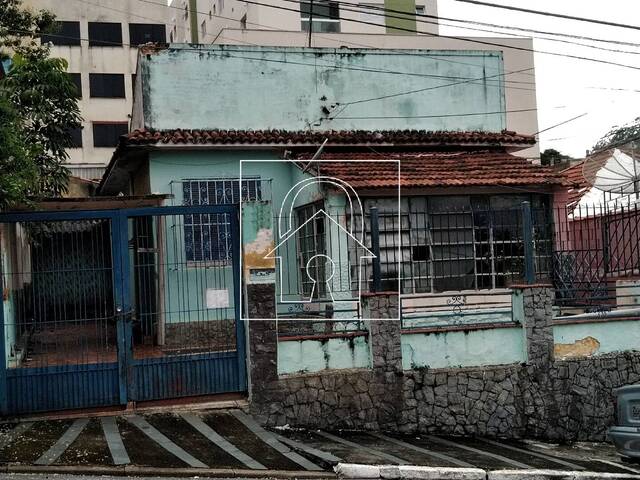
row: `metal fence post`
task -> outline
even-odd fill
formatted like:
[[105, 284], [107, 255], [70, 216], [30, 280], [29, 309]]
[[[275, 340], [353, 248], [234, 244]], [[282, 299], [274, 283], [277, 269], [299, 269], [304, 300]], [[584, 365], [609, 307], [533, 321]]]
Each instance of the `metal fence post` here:
[[373, 292], [377, 292], [381, 291], [381, 277], [380, 256], [379, 233], [379, 219], [377, 207], [371, 207], [370, 210], [371, 241], [372, 253], [376, 256], [373, 260]]
[[531, 284], [535, 283], [535, 275], [536, 277], [534, 258], [533, 227], [532, 216], [530, 202], [526, 201], [522, 203], [522, 221], [523, 233], [524, 255], [524, 277], [527, 284]]

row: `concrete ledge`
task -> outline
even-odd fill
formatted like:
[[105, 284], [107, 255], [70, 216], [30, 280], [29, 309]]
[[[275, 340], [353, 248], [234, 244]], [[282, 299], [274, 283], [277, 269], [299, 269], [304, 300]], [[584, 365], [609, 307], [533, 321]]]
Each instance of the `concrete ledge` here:
[[556, 479], [569, 480], [596, 480], [609, 479], [613, 480], [622, 479], [640, 479], [640, 475], [632, 474], [589, 472], [577, 471], [541, 470], [535, 470], [498, 470], [488, 472], [487, 480], [552, 480]]
[[397, 480], [408, 479], [427, 480], [486, 480], [487, 474], [483, 469], [469, 468], [433, 467], [398, 465], [367, 465], [339, 463], [334, 469], [339, 478], [350, 479], [365, 479], [372, 480], [376, 479]]

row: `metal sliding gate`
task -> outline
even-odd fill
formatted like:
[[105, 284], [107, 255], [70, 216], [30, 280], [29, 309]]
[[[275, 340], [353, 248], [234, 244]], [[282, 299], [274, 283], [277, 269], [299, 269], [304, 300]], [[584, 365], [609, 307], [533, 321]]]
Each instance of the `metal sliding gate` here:
[[0, 343], [0, 354], [5, 360], [5, 367], [0, 369], [0, 408], [4, 414], [116, 405], [134, 401], [157, 400], [246, 390], [244, 327], [240, 319], [239, 286], [239, 232], [238, 207], [233, 205], [194, 206], [58, 212], [0, 213], [0, 282], [3, 294], [0, 322], [4, 341]]

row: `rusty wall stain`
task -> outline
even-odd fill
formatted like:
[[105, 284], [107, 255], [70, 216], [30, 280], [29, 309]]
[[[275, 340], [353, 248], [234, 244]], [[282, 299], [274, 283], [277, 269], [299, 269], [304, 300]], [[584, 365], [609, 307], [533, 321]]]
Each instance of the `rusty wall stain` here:
[[569, 344], [558, 343], [554, 345], [554, 355], [555, 359], [560, 360], [579, 357], [588, 357], [594, 355], [600, 347], [600, 342], [594, 337], [589, 336]]
[[258, 232], [254, 241], [246, 244], [244, 246], [243, 262], [245, 278], [248, 278], [250, 268], [275, 268], [275, 258], [265, 258], [275, 247], [272, 230], [267, 228], [261, 228]]

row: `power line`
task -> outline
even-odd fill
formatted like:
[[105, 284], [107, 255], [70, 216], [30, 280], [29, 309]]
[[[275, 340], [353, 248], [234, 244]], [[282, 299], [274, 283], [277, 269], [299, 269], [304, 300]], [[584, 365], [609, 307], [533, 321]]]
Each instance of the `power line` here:
[[564, 121], [561, 122], [541, 130], [533, 134], [534, 136], [547, 131], [554, 129], [558, 127], [574, 121], [587, 115], [588, 115], [589, 112], [585, 112], [581, 114]]
[[[455, 39], [464, 42], [503, 48], [514, 50], [550, 55], [584, 61], [621, 67], [636, 70], [640, 70], [640, 66], [631, 65], [576, 55], [566, 54], [517, 46], [503, 44], [494, 42], [455, 36], [448, 36], [449, 39]], [[264, 6], [270, 8], [278, 9], [288, 11], [299, 12], [299, 9], [290, 8], [258, 2], [254, 0], [242, 0], [246, 3]], [[396, 30], [422, 34], [434, 37], [439, 35], [428, 32], [397, 26], [392, 27]], [[362, 20], [348, 19], [340, 19], [343, 21], [378, 26], [382, 25], [375, 23]], [[315, 15], [330, 19], [330, 15], [317, 12]], [[300, 0], [282, 0], [298, 4]]]
[[635, 25], [625, 24], [608, 21], [589, 18], [556, 13], [546, 11], [536, 10], [513, 6], [496, 4], [477, 0], [455, 0], [455, 1], [472, 4], [521, 12], [544, 16], [554, 17], [559, 18], [577, 21], [597, 24], [635, 30], [640, 30], [640, 26]]
[[[640, 70], [639, 66], [623, 64], [615, 62], [576, 55], [566, 54], [542, 50], [531, 49], [524, 47], [513, 46], [492, 42], [453, 36], [447, 36], [450, 38], [473, 43], [530, 52], [557, 56], [579, 60], [605, 64], [638, 70]], [[254, 0], [243, 0], [245, 3], [258, 5], [276, 9], [295, 12], [300, 12], [299, 8], [294, 9], [285, 7], [258, 2]], [[438, 35], [432, 33], [401, 27], [393, 27], [397, 30], [437, 37]], [[340, 19], [343, 21], [365, 24], [375, 26], [385, 26], [380, 24], [362, 20], [348, 19]], [[330, 18], [329, 14], [314, 11], [314, 15], [325, 18]], [[161, 5], [150, 0], [139, 0], [150, 4]], [[406, 19], [409, 13], [395, 10], [404, 15], [401, 19]], [[283, 0], [289, 2], [299, 4], [301, 0]], [[167, 5], [168, 8], [183, 9], [171, 5]], [[207, 12], [196, 11], [198, 13], [208, 15]], [[355, 12], [362, 13], [362, 11], [354, 10]], [[338, 1], [335, 3], [348, 3]], [[393, 11], [389, 9], [383, 9], [386, 11]], [[372, 7], [376, 9], [381, 7]], [[495, 33], [501, 34], [499, 31]]]
[[[334, 2], [336, 3], [362, 9], [394, 13], [399, 15], [387, 15], [375, 12], [371, 12], [375, 15], [381, 15], [387, 18], [405, 19], [415, 17], [417, 21], [422, 23], [446, 26], [474, 31], [478, 31], [500, 35], [519, 36], [519, 34], [492, 30], [484, 28], [480, 28], [443, 23], [441, 20], [445, 20], [474, 25], [489, 26], [508, 30], [514, 27], [511, 27], [453, 18], [415, 13], [415, 14], [404, 11], [381, 7], [374, 5], [363, 5], [339, 0]], [[539, 37], [533, 37], [538, 39], [580, 46], [588, 48], [619, 53], [639, 55], [640, 51], [623, 50], [610, 48], [557, 38]], [[342, 10], [360, 13], [368, 13], [364, 10], [356, 10], [344, 8]], [[517, 30], [540, 33], [533, 30], [513, 28]], [[564, 36], [562, 34], [552, 33], [545, 33], [548, 35]], [[423, 20], [423, 18], [435, 19], [436, 21]], [[630, 44], [634, 46], [640, 46], [639, 44]], [[609, 42], [604, 40], [598, 40], [602, 42]]]
[[362, 116], [340, 117], [340, 119], [345, 120], [368, 119], [379, 120], [390, 119], [410, 119], [433, 118], [463, 117], [472, 116], [497, 115], [501, 114], [518, 113], [530, 112], [537, 111], [536, 107], [527, 109], [520, 109], [484, 112], [473, 112], [454, 114], [428, 115], [406, 116]]

